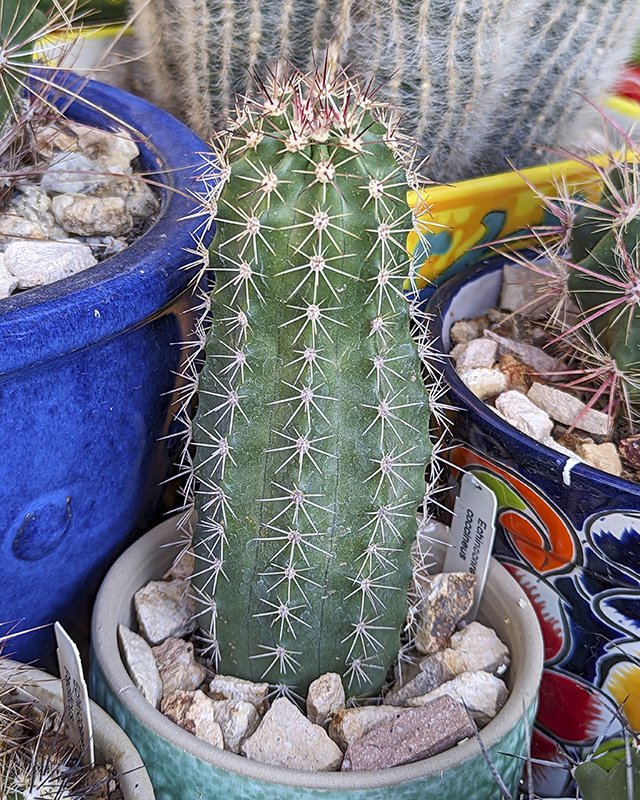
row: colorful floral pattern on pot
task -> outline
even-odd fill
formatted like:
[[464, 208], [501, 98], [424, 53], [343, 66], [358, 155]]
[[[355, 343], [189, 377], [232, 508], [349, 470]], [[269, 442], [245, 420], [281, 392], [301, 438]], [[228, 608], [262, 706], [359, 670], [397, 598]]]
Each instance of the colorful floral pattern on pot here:
[[[450, 387], [451, 402], [459, 409], [454, 428], [457, 443], [451, 460], [458, 469], [470, 470], [494, 491], [498, 500], [498, 532], [495, 554], [517, 578], [536, 608], [545, 640], [545, 667], [534, 744], [534, 757], [565, 763], [586, 753], [600, 735], [615, 736], [618, 725], [612, 722], [617, 707], [621, 704], [630, 727], [640, 731], [640, 495], [637, 485], [604, 473], [554, 451], [518, 432], [475, 397], [461, 382], [450, 363], [444, 362], [443, 369]], [[494, 304], [500, 287], [502, 263], [497, 259], [492, 265], [481, 265], [443, 286], [429, 304], [434, 315], [433, 327], [447, 353], [450, 327], [456, 320], [481, 315]], [[551, 767], [537, 767], [537, 789], [542, 796], [564, 796], [570, 777], [568, 771]]]

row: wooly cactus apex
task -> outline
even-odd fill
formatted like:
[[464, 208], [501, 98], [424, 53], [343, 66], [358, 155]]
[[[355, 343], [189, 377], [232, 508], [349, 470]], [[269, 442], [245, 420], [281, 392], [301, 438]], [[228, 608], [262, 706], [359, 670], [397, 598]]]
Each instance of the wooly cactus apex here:
[[340, 673], [350, 694], [378, 692], [399, 649], [412, 570], [411, 546], [416, 536], [416, 510], [425, 497], [425, 468], [430, 456], [428, 391], [421, 377], [421, 362], [429, 343], [418, 319], [416, 344], [410, 333], [410, 308], [402, 291], [412, 276], [404, 241], [415, 220], [405, 203], [412, 173], [407, 171], [404, 141], [396, 137], [389, 111], [344, 76], [332, 80], [320, 71], [308, 77], [296, 72], [263, 86], [263, 99], [242, 105], [232, 130], [217, 140], [222, 176], [214, 174], [202, 200], [205, 217], [216, 212], [217, 233], [209, 256], [217, 279], [211, 295], [211, 324], [206, 337], [205, 362], [198, 384], [199, 409], [193, 423], [195, 494], [198, 523], [193, 540], [196, 562], [193, 581], [202, 648], [222, 672], [254, 680], [266, 680], [288, 692], [303, 694], [311, 681], [328, 670]]
[[141, 18], [136, 30], [142, 59], [136, 70], [145, 92], [206, 136], [224, 121], [237, 92], [246, 92], [249, 73], [262, 72], [280, 59], [305, 70], [327, 50], [333, 62], [380, 84], [380, 96], [402, 110], [404, 130], [418, 140], [422, 153], [430, 155], [429, 178], [449, 182], [508, 169], [508, 160], [520, 167], [549, 160], [544, 146], [575, 146], [576, 136], [584, 137], [583, 95], [598, 102], [612, 87], [640, 29], [640, 4], [633, 0], [418, 0], [183, 0], [131, 0]]

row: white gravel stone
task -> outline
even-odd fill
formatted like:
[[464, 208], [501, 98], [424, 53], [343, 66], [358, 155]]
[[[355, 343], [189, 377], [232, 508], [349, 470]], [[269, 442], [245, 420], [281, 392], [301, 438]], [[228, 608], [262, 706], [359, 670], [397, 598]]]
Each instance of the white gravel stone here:
[[313, 723], [327, 727], [330, 716], [345, 704], [345, 693], [341, 678], [337, 673], [326, 673], [315, 680], [310, 684], [306, 701], [307, 717]]
[[496, 716], [508, 698], [508, 689], [502, 680], [487, 672], [465, 672], [425, 695], [409, 699], [407, 705], [413, 707], [421, 707], [433, 700], [444, 695], [448, 695], [465, 706], [478, 726], [483, 726]]
[[521, 310], [525, 311], [527, 316], [533, 319], [538, 319], [549, 306], [550, 302], [549, 298], [544, 296], [545, 292], [548, 288], [548, 278], [532, 270], [513, 264], [505, 264], [502, 273], [502, 287], [500, 299], [500, 308], [505, 311], [513, 312]]
[[484, 336], [497, 343], [499, 355], [509, 354], [514, 356], [537, 373], [551, 379], [554, 372], [565, 370], [567, 365], [548, 354], [543, 350], [537, 347], [501, 336], [489, 330], [484, 330]]
[[273, 703], [253, 735], [247, 739], [242, 748], [242, 752], [249, 758], [276, 766], [307, 771], [331, 771], [339, 769], [342, 761], [342, 752], [335, 742], [330, 739], [323, 727], [311, 723], [294, 704], [285, 698], [278, 698]]
[[51, 207], [51, 199], [46, 193], [36, 186], [30, 185], [20, 185], [17, 190], [11, 197], [9, 207], [11, 211], [23, 218], [39, 224], [45, 229], [52, 227], [55, 223]]
[[169, 569], [163, 577], [163, 580], [171, 580], [175, 579], [186, 580], [190, 579], [193, 573], [195, 560], [193, 552], [190, 547], [186, 547], [177, 556]]
[[71, 128], [77, 136], [77, 147], [91, 159], [103, 165], [112, 172], [131, 172], [131, 162], [139, 156], [139, 150], [130, 133], [124, 130], [113, 132], [102, 130], [77, 123], [70, 123]]
[[119, 197], [95, 197], [78, 194], [62, 194], [53, 198], [52, 208], [55, 219], [67, 232], [82, 236], [102, 236], [107, 235], [120, 236], [129, 232], [133, 226], [133, 220], [126, 208], [125, 201]]
[[26, 289], [50, 283], [77, 273], [97, 263], [89, 247], [83, 244], [60, 242], [46, 242], [25, 241], [9, 243], [5, 250], [5, 265], [9, 273], [19, 280], [19, 288]]
[[483, 400], [494, 397], [502, 392], [506, 389], [506, 377], [499, 369], [483, 368], [463, 370], [459, 373], [460, 379], [474, 395]]
[[465, 344], [481, 335], [482, 333], [482, 326], [475, 320], [461, 320], [456, 322], [455, 322], [451, 328], [450, 334], [452, 341], [456, 344]]
[[172, 693], [162, 700], [160, 709], [162, 713], [182, 728], [218, 748], [224, 749], [224, 740], [221, 727], [215, 720], [213, 708], [214, 702], [198, 689], [194, 692], [178, 691]]
[[141, 179], [116, 179], [104, 189], [103, 195], [106, 194], [119, 197], [124, 200], [127, 211], [134, 219], [146, 219], [153, 215], [158, 209], [159, 204], [155, 195], [148, 185]]
[[135, 593], [134, 601], [140, 632], [150, 644], [157, 645], [172, 637], [178, 638], [189, 634], [195, 629], [195, 605], [188, 593], [188, 585], [179, 579], [171, 581], [152, 581]]
[[75, 152], [59, 153], [54, 159], [41, 177], [40, 185], [47, 194], [88, 192], [103, 184], [111, 178], [105, 177], [103, 168], [83, 154]]
[[268, 706], [269, 683], [257, 683], [231, 676], [217, 675], [210, 681], [208, 693], [213, 700], [240, 700], [248, 702], [254, 705], [260, 714], [264, 713]]
[[151, 648], [143, 638], [122, 625], [118, 625], [118, 629], [120, 644], [125, 665], [131, 679], [147, 700], [155, 707], [159, 706], [162, 696], [162, 681]]
[[18, 287], [18, 279], [9, 272], [5, 264], [4, 254], [0, 252], [0, 299], [10, 296], [13, 291]]
[[193, 691], [199, 688], [207, 677], [206, 669], [195, 660], [193, 644], [182, 639], [176, 638], [167, 638], [163, 644], [151, 648], [156, 662], [162, 683], [162, 692], [164, 696], [176, 690]]
[[510, 390], [499, 395], [495, 401], [496, 408], [509, 423], [522, 432], [539, 442], [549, 437], [553, 428], [553, 423], [548, 414], [537, 406], [522, 393], [515, 390]]
[[0, 245], [5, 245], [14, 241], [35, 240], [35, 241], [49, 239], [49, 230], [38, 222], [23, 218], [13, 211], [9, 210], [0, 214]]
[[213, 702], [212, 711], [214, 719], [220, 726], [223, 736], [225, 749], [235, 753], [239, 753], [242, 745], [247, 738], [254, 733], [260, 722], [260, 716], [253, 704], [240, 700], [222, 700]]
[[594, 409], [588, 409], [585, 403], [568, 393], [547, 385], [539, 383], [533, 383], [527, 394], [528, 398], [557, 422], [597, 435], [607, 436], [611, 424], [608, 415], [601, 411]]
[[494, 366], [497, 358], [497, 343], [486, 338], [470, 340], [464, 349], [460, 354], [456, 362], [458, 371], [481, 368], [490, 368]]
[[366, 706], [339, 710], [333, 717], [329, 726], [329, 735], [343, 750], [385, 721], [396, 718], [403, 714], [407, 709], [386, 705], [381, 706]]
[[510, 663], [509, 649], [499, 638], [494, 630], [477, 622], [473, 621], [462, 630], [453, 634], [451, 638], [450, 648], [462, 659], [465, 667], [464, 671], [471, 672], [483, 671], [498, 675], [503, 674], [506, 670]]
[[616, 446], [612, 443], [608, 442], [601, 444], [594, 444], [586, 443], [580, 446], [579, 451], [579, 455], [583, 458], [585, 462], [596, 468], [613, 475], [618, 476], [622, 475], [622, 464]]

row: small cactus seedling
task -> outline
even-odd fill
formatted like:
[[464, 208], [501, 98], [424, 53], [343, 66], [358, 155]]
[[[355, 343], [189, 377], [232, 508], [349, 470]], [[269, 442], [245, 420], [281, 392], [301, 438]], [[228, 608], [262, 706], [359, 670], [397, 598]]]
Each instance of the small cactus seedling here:
[[194, 538], [196, 566], [192, 584], [204, 648], [223, 672], [280, 686], [282, 690], [303, 693], [312, 680], [329, 670], [340, 673], [351, 693], [376, 693], [399, 649], [412, 570], [410, 548], [416, 534], [416, 510], [425, 496], [425, 468], [430, 456], [427, 389], [421, 378], [420, 346], [410, 337], [410, 308], [402, 291], [410, 271], [404, 240], [414, 221], [406, 203], [408, 177], [402, 140], [397, 140], [388, 110], [343, 75], [331, 80], [318, 71], [310, 76], [293, 73], [264, 87], [263, 100], [243, 104], [233, 129], [219, 140], [222, 180], [204, 202], [207, 211], [217, 202], [217, 231], [210, 255], [217, 281], [211, 295], [211, 325], [206, 338], [206, 362], [198, 383], [199, 407], [193, 426], [198, 523]]

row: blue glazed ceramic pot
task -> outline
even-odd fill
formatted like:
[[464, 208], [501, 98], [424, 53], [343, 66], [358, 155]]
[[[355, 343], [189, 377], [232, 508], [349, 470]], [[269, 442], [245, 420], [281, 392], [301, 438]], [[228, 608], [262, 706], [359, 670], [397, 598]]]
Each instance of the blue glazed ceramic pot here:
[[[495, 555], [517, 578], [537, 610], [545, 641], [545, 665], [533, 754], [562, 764], [583, 757], [600, 735], [615, 736], [620, 726], [611, 723], [617, 705], [622, 703], [631, 729], [640, 730], [640, 486], [565, 457], [512, 428], [463, 385], [449, 360], [443, 359], [442, 368], [450, 390], [450, 401], [459, 410], [454, 416], [455, 443], [451, 458], [456, 468], [470, 470], [496, 492], [498, 499], [498, 531]], [[433, 315], [432, 328], [442, 353], [450, 352], [450, 328], [456, 320], [477, 317], [496, 306], [500, 292], [502, 260], [494, 259], [491, 264], [478, 266], [441, 287], [426, 308]], [[565, 795], [569, 779], [565, 769], [537, 768], [537, 787], [541, 797]]]
[[[162, 110], [118, 89], [72, 76], [66, 79], [70, 91], [81, 90], [81, 100], [60, 99], [71, 119], [103, 128], [118, 129], [114, 117], [122, 120], [139, 144], [141, 168], [160, 183], [161, 210], [154, 225], [125, 251], [76, 276], [0, 301], [0, 621], [24, 629], [60, 620], [77, 642], [86, 642], [92, 599], [109, 566], [134, 538], [157, 521], [164, 481], [171, 472], [177, 449], [171, 438], [174, 404], [193, 323], [191, 283], [197, 270], [183, 267], [193, 262], [194, 233], [200, 221], [184, 218], [193, 212], [194, 175], [206, 146], [190, 130]], [[52, 629], [47, 629], [12, 640], [11, 653], [20, 660], [49, 662], [54, 649]]]
[[[214, 747], [178, 727], [146, 701], [128, 676], [118, 650], [117, 625], [134, 626], [133, 594], [150, 580], [162, 577], [181, 548], [175, 519], [164, 522], [136, 542], [115, 563], [100, 589], [93, 615], [90, 690], [93, 698], [121, 725], [136, 746], [150, 774], [158, 800], [344, 800], [459, 800], [468, 796], [474, 800], [494, 800], [500, 794], [477, 740], [468, 740], [447, 751], [423, 761], [385, 770], [349, 773], [313, 773], [272, 767]], [[515, 798], [527, 748], [528, 733], [534, 714], [543, 658], [541, 633], [534, 612], [519, 586], [500, 565], [493, 561], [479, 612], [479, 620], [493, 626], [511, 651], [511, 666], [505, 677], [511, 691], [505, 707], [480, 733], [496, 769]]]

